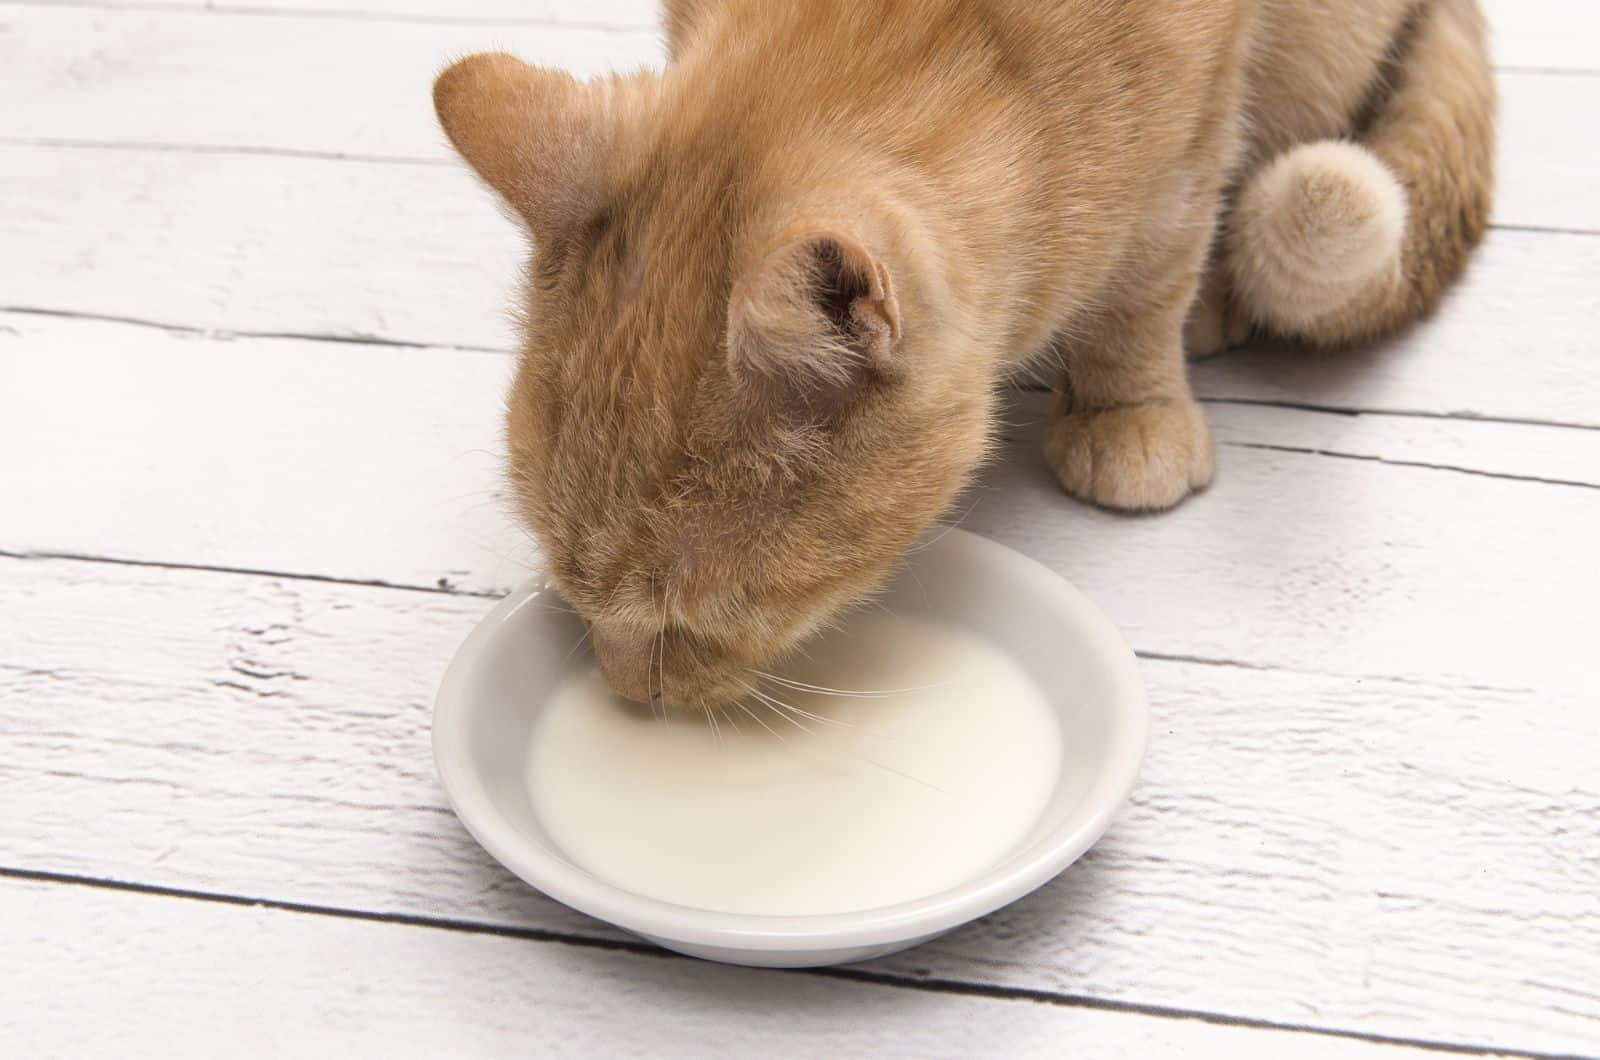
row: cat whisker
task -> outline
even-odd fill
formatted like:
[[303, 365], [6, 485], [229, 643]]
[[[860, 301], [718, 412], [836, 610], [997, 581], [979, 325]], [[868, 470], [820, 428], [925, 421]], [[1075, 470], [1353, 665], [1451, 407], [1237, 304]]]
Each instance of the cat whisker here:
[[[667, 617], [666, 597], [664, 592], [662, 601], [661, 624], [657, 639], [659, 650], [659, 659], [657, 663], [657, 690], [655, 699], [660, 701], [662, 706], [662, 720], [666, 721], [665, 684], [665, 651], [666, 645], [665, 636]], [[655, 573], [652, 569], [651, 576], [651, 598], [654, 599]], [[649, 674], [648, 667], [651, 660], [647, 660], [647, 690], [648, 692]], [[653, 651], [652, 660], [656, 657]]]
[[884, 771], [929, 789], [942, 795], [950, 795], [948, 791], [918, 777], [872, 759], [857, 755], [856, 757], [863, 761]]
[[702, 700], [701, 705], [701, 711], [707, 720], [708, 725], [714, 736], [719, 748], [723, 746], [722, 736], [720, 729], [720, 725], [715, 715], [711, 710], [707, 709]]
[[943, 528], [936, 536], [909, 550], [907, 555], [913, 555], [933, 546], [955, 529], [961, 526], [974, 511], [983, 498], [980, 496], [970, 504], [957, 520]]
[[938, 686], [924, 686], [882, 690], [847, 690], [811, 684], [753, 669], [747, 669], [750, 673], [792, 690], [816, 694], [857, 698], [883, 698], [932, 690]]
[[[845, 749], [839, 749], [839, 753], [943, 795], [949, 794], [946, 790], [920, 778], [861, 754]], [[781, 717], [786, 719], [808, 735], [814, 736], [817, 734], [780, 708], [799, 710], [766, 695], [758, 690], [752, 690], [754, 695], [769, 706]]]
[[779, 717], [789, 722], [808, 735], [815, 736], [815, 732], [804, 725], [796, 718], [785, 711], [781, 703], [767, 696], [758, 690], [753, 690], [753, 694]]
[[767, 701], [778, 705], [787, 711], [821, 724], [849, 728], [853, 728], [853, 724], [813, 713], [773, 696], [763, 693], [758, 690], [753, 690], [758, 696], [762, 696]]
[[925, 585], [921, 580], [915, 565], [909, 565], [904, 568], [912, 577], [918, 586], [923, 598], [925, 604], [930, 603], [931, 599]]
[[742, 702], [736, 702], [735, 705], [745, 714], [782, 743], [787, 743], [787, 740], [779, 733], [764, 721], [754, 712]]
[[562, 663], [564, 664], [573, 657], [588, 639], [590, 630], [586, 627], [583, 633], [568, 652], [563, 658]]

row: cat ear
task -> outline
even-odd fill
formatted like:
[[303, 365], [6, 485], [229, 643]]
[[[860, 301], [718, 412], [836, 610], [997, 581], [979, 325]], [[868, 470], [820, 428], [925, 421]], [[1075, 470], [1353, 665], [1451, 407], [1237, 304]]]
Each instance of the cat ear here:
[[776, 390], [796, 412], [825, 413], [836, 412], [873, 384], [891, 381], [897, 374], [901, 326], [899, 305], [887, 265], [852, 234], [832, 229], [798, 233], [784, 240], [735, 286], [730, 306], [727, 347], [731, 367], [738, 378]]
[[483, 53], [458, 61], [438, 76], [433, 91], [435, 110], [446, 135], [463, 159], [521, 216], [536, 237], [549, 237], [582, 219], [593, 206], [594, 171], [603, 145], [588, 88], [566, 73], [530, 66], [505, 53]]

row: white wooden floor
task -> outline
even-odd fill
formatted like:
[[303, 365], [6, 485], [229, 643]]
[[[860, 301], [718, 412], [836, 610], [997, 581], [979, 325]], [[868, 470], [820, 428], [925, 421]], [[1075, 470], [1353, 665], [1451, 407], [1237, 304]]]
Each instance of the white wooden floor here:
[[510, 337], [503, 312], [520, 241], [446, 150], [431, 120], [427, 83], [445, 57], [498, 46], [582, 72], [659, 60], [650, 0], [120, 0], [0, 5], [0, 1046], [4, 1056], [541, 1055], [1263, 1056], [1600, 1055], [1600, 15], [1595, 0], [1490, 0], [1505, 113], [1498, 222], [1469, 276], [1437, 319], [1400, 341], [1334, 358], [1262, 349], [1195, 367], [1222, 444], [1218, 485], [1169, 517], [1120, 519], [1065, 501], [1049, 483], [1032, 441], [1042, 399], [1020, 398], [1014, 451], [989, 476], [965, 525], [1036, 555], [1102, 601], [1142, 655], [1158, 727], [1132, 806], [1092, 855], [1030, 899], [919, 951], [842, 973], [754, 973], [663, 957], [530, 892], [479, 851], [446, 808], [428, 756], [429, 701], [450, 651], [532, 557], [500, 504], [494, 454]]

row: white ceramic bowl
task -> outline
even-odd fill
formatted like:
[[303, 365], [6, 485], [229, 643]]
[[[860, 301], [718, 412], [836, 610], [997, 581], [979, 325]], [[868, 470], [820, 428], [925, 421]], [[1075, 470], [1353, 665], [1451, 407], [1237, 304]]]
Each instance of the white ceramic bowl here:
[[468, 638], [449, 667], [436, 701], [433, 734], [435, 758], [445, 790], [464, 825], [493, 856], [534, 887], [569, 906], [678, 952], [723, 962], [774, 967], [816, 966], [865, 960], [916, 945], [1017, 900], [1060, 873], [1098, 840], [1133, 786], [1147, 738], [1148, 712], [1134, 657], [1108, 619], [1090, 601], [1049, 569], [1001, 545], [955, 529], [913, 554], [882, 600], [896, 613], [931, 617], [974, 630], [1005, 649], [1028, 670], [1059, 712], [1063, 766], [1054, 794], [1021, 844], [1005, 858], [958, 887], [902, 904], [826, 916], [765, 916], [719, 913], [644, 897], [596, 877], [569, 860], [544, 832], [529, 799], [525, 774], [531, 728], [550, 691], [575, 667], [590, 664], [586, 651], [572, 651], [583, 629], [574, 615], [545, 606], [557, 599], [539, 586], [524, 587], [503, 601]]

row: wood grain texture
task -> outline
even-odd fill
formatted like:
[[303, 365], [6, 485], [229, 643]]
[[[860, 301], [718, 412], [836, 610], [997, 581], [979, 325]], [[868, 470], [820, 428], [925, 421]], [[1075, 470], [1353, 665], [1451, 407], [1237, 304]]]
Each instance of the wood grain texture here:
[[[878, 966], [909, 975], [992, 983], [1368, 1032], [1561, 1051], [1600, 1041], [1600, 1003], [1588, 986], [1600, 976], [1600, 920], [1594, 916], [1600, 800], [1592, 764], [1600, 750], [1592, 699], [1549, 687], [1533, 672], [1519, 685], [1459, 684], [1417, 675], [1358, 678], [1152, 658], [1144, 663], [1156, 720], [1151, 755], [1132, 805], [1091, 857], [1033, 897], [941, 941]], [[427, 733], [431, 695], [448, 656], [490, 602], [435, 593], [64, 561], [0, 561], [0, 728], [9, 752], [0, 767], [0, 864], [362, 910], [368, 909], [616, 936], [536, 895], [493, 864], [450, 816], [432, 774]], [[1252, 625], [1237, 609], [1217, 608], [1227, 626]]]
[[480, 50], [510, 50], [530, 62], [559, 65], [581, 76], [660, 64], [663, 53], [655, 30], [607, 30], [578, 26], [466, 25], [239, 13], [222, 17], [201, 11], [92, 9], [25, 5], [0, 9], [12, 31], [0, 37], [0, 63], [32, 90], [27, 107], [7, 108], [0, 120], [0, 136], [235, 148], [391, 158], [449, 160], [451, 151], [434, 118], [430, 95], [433, 77], [454, 57]]
[[28, 0], [39, 6], [106, 8], [198, 9], [225, 16], [238, 14], [253, 15], [275, 12], [361, 20], [529, 24], [558, 24], [633, 29], [654, 29], [658, 23], [659, 4], [654, 0], [454, 0]]
[[537, 556], [504, 503], [501, 435], [504, 397], [513, 365], [509, 355], [298, 340], [206, 337], [132, 325], [0, 314], [0, 450], [51, 453], [50, 459], [0, 462], [0, 491], [17, 501], [0, 524], [0, 551], [58, 551], [172, 563], [189, 563], [431, 587], [442, 583], [478, 592], [503, 592], [527, 578]]
[[350, 1054], [399, 1058], [573, 1056], [577, 1057], [834, 1056], [974, 1057], [1174, 1058], [1220, 1056], [1267, 1060], [1288, 1055], [1316, 1060], [1418, 1060], [1431, 1054], [1407, 1047], [1064, 1006], [944, 995], [794, 973], [761, 972], [430, 928], [344, 921], [272, 909], [255, 909], [0, 880], [0, 904], [15, 915], [0, 927], [0, 980], [11, 984], [0, 1030], [35, 1056], [189, 1057]]
[[[381, 338], [393, 341], [508, 348], [513, 344], [508, 308], [524, 253], [524, 239], [464, 170], [448, 166], [404, 167], [270, 157], [0, 147], [0, 194], [4, 195], [3, 231], [10, 256], [29, 265], [7, 276], [4, 304], [153, 320], [204, 329]], [[115, 165], [117, 180], [105, 180], [106, 166]]]
[[[1031, 421], [1020, 409], [1016, 418], [1031, 427], [986, 476], [963, 525], [1031, 554], [1076, 582], [1103, 604], [1139, 649], [1349, 675], [1403, 675], [1517, 687], [1559, 687], [1583, 694], [1592, 625], [1581, 619], [1600, 592], [1600, 565], [1593, 563], [1593, 529], [1600, 524], [1600, 490], [1494, 478], [1426, 467], [1225, 445], [1217, 481], [1205, 494], [1157, 518], [1132, 519], [1065, 501], [1035, 451], [1045, 412], [1041, 400]], [[1325, 439], [1314, 447], [1355, 453], [1371, 423], [1302, 419], [1294, 430]]]
[[1278, 448], [1315, 453], [1335, 458], [1364, 460], [1510, 478], [1600, 488], [1600, 431], [1553, 429], [1537, 425], [1385, 414], [1344, 414], [1309, 412], [1303, 409], [1248, 405], [1239, 407], [1225, 401], [1207, 401], [1214, 435], [1224, 450], [1223, 461], [1231, 459], [1225, 450], [1235, 447]]
[[[510, 344], [502, 310], [520, 258], [521, 240], [471, 178], [448, 162], [427, 101], [428, 80], [446, 56], [470, 47], [461, 34], [494, 37], [480, 28], [400, 27], [395, 38], [366, 26], [305, 19], [21, 7], [3, 13], [16, 22], [0, 40], [8, 65], [39, 84], [58, 83], [57, 104], [39, 94], [24, 108], [7, 109], [49, 138], [72, 132], [72, 108], [109, 119], [105, 134], [121, 140], [203, 127], [222, 137], [220, 145], [272, 151], [272, 140], [250, 132], [253, 126], [280, 124], [289, 144], [347, 154], [363, 147], [433, 156], [438, 171], [409, 173], [386, 167], [275, 164], [270, 158], [135, 159], [48, 150], [32, 164], [6, 164], [6, 237], [37, 283], [11, 285], [6, 299], [67, 308], [47, 291], [79, 290], [93, 311], [163, 317], [182, 323], [264, 330], [407, 335], [430, 342]], [[552, 57], [576, 67], [611, 50], [613, 35], [584, 31], [548, 39]], [[407, 327], [416, 303], [434, 304], [432, 329]], [[466, 246], [429, 237], [463, 230], [489, 236]], [[325, 122], [331, 116], [340, 129], [300, 139], [293, 128]], [[67, 231], [84, 224], [95, 233], [75, 248], [61, 242]], [[403, 245], [380, 251], [359, 232], [381, 232]], [[521, 32], [532, 48], [549, 35], [531, 27]], [[159, 288], [182, 293], [177, 305], [150, 294]], [[145, 106], [125, 107], [129, 92], [144, 95]], [[381, 77], [361, 68], [370, 61], [385, 66]], [[153, 70], [147, 56], [164, 57]]]

